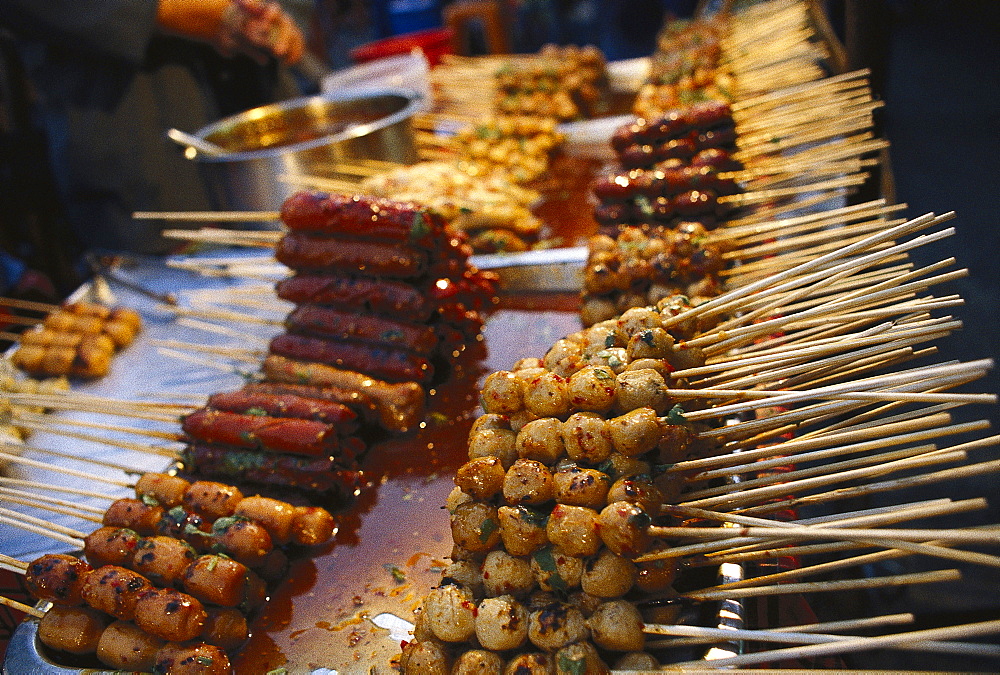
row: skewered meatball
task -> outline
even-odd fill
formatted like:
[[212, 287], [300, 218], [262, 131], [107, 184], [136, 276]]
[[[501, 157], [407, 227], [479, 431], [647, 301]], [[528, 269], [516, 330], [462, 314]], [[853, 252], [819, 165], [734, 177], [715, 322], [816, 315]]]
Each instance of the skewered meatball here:
[[435, 640], [429, 640], [411, 641], [404, 646], [400, 663], [402, 672], [412, 675], [451, 675], [451, 663], [444, 645]]
[[516, 459], [516, 435], [513, 430], [501, 428], [474, 428], [469, 437], [468, 455], [471, 460], [481, 457], [497, 457], [505, 468], [509, 468]]
[[484, 599], [480, 604], [475, 615], [475, 634], [480, 644], [486, 649], [494, 651], [502, 651], [519, 648], [527, 642], [529, 618], [526, 608], [513, 597], [508, 594], [497, 597]]
[[551, 547], [546, 547], [534, 553], [531, 558], [531, 570], [538, 585], [543, 591], [554, 592], [554, 591], [565, 592], [579, 586], [581, 576], [584, 566], [582, 558], [567, 555], [558, 550]]
[[524, 393], [524, 406], [528, 411], [541, 417], [555, 417], [566, 413], [569, 408], [568, 380], [553, 372], [543, 372], [525, 384]]
[[564, 646], [555, 655], [554, 660], [556, 664], [556, 675], [575, 675], [580, 672], [589, 675], [608, 675], [610, 672], [607, 666], [601, 659], [595, 647], [590, 642], [581, 642]]
[[573, 460], [593, 465], [599, 464], [608, 458], [612, 451], [611, 437], [608, 429], [606, 420], [596, 413], [586, 412], [579, 412], [569, 416], [562, 426], [562, 437], [567, 455]]
[[611, 483], [609, 476], [595, 469], [588, 469], [572, 466], [556, 471], [553, 476], [554, 494], [556, 501], [562, 504], [600, 508], [606, 504], [606, 496]]
[[597, 524], [597, 529], [604, 544], [617, 555], [633, 557], [642, 553], [648, 548], [650, 540], [648, 529], [651, 522], [650, 516], [639, 506], [623, 501], [618, 501], [610, 504], [601, 511]]
[[119, 620], [107, 627], [101, 636], [97, 649], [97, 656], [103, 664], [120, 670], [140, 672], [151, 671], [155, 663], [157, 653], [165, 644], [164, 640], [148, 633], [132, 623]]
[[512, 555], [518, 556], [529, 555], [548, 543], [548, 539], [545, 514], [525, 506], [501, 506], [497, 511], [499, 522], [500, 535], [505, 549]]
[[480, 400], [484, 411], [488, 413], [507, 414], [517, 412], [523, 408], [523, 394], [520, 382], [513, 373], [506, 371], [498, 371], [488, 375], [483, 384], [480, 396]]
[[483, 590], [487, 597], [494, 597], [504, 595], [523, 597], [533, 590], [535, 582], [531, 566], [528, 559], [511, 555], [507, 551], [497, 550], [489, 552], [483, 563], [481, 575]]
[[480, 649], [475, 649], [464, 652], [456, 659], [451, 671], [451, 675], [501, 675], [504, 666], [503, 659], [496, 653]]
[[551, 675], [554, 671], [555, 666], [553, 657], [548, 653], [532, 653], [518, 654], [509, 661], [503, 671], [504, 675]]
[[580, 582], [582, 590], [592, 596], [603, 598], [614, 598], [622, 596], [630, 590], [634, 584], [638, 575], [635, 564], [605, 549], [601, 551], [597, 557], [588, 560], [582, 573]]
[[454, 542], [459, 546], [468, 550], [476, 552], [488, 551], [496, 547], [500, 540], [500, 529], [498, 513], [496, 508], [480, 502], [468, 502], [457, 507], [451, 517], [451, 527]]
[[72, 556], [61, 554], [48, 554], [30, 563], [25, 573], [25, 584], [28, 592], [37, 598], [50, 601], [58, 605], [70, 606], [79, 605], [84, 602], [83, 591], [93, 568], [87, 563]]
[[112, 619], [100, 611], [87, 607], [71, 607], [53, 606], [43, 616], [38, 627], [38, 637], [47, 648], [76, 655], [92, 654], [97, 650], [104, 631]]
[[570, 605], [561, 603], [554, 603], [534, 611], [529, 615], [528, 636], [531, 642], [538, 647], [547, 651], [555, 651], [569, 644], [586, 639], [589, 635], [587, 623], [580, 610]]
[[612, 485], [607, 496], [607, 501], [611, 503], [619, 501], [623, 501], [636, 504], [647, 513], [658, 513], [664, 501], [664, 496], [654, 483], [647, 476], [638, 475], [620, 478]]
[[524, 425], [517, 434], [516, 441], [516, 453], [519, 458], [536, 460], [550, 466], [566, 453], [562, 435], [562, 423], [555, 417], [546, 417], [531, 421]]
[[546, 533], [550, 542], [569, 555], [580, 557], [594, 555], [600, 547], [601, 541], [597, 531], [597, 512], [590, 508], [569, 505], [557, 504], [551, 512], [546, 528]]
[[608, 421], [608, 428], [613, 446], [616, 451], [628, 457], [637, 457], [657, 447], [663, 433], [663, 427], [654, 409], [643, 406], [632, 410]]
[[632, 603], [620, 599], [606, 602], [599, 606], [595, 611], [586, 621], [591, 633], [592, 639], [600, 648], [616, 651], [637, 651], [642, 649], [645, 641], [642, 618], [638, 610]]
[[580, 411], [605, 412], [613, 407], [616, 396], [616, 387], [617, 383], [614, 371], [607, 367], [588, 365], [572, 374], [569, 381], [568, 392], [570, 403], [573, 409]]
[[476, 631], [475, 603], [472, 594], [469, 590], [450, 584], [432, 589], [423, 600], [424, 614], [429, 628], [437, 638], [446, 642], [461, 642], [470, 638]]
[[544, 464], [536, 460], [524, 459], [517, 459], [507, 472], [503, 482], [503, 495], [506, 502], [511, 505], [539, 505], [551, 500], [553, 495], [553, 481], [552, 474]]
[[644, 407], [652, 408], [657, 414], [662, 414], [670, 407], [671, 402], [665, 391], [668, 387], [662, 375], [654, 369], [640, 369], [642, 370], [626, 371], [618, 375], [617, 379], [618, 393], [616, 408], [623, 413]]
[[467, 462], [457, 469], [454, 481], [459, 488], [474, 499], [480, 501], [487, 501], [502, 490], [504, 482], [505, 472], [500, 460], [496, 457], [478, 457]]

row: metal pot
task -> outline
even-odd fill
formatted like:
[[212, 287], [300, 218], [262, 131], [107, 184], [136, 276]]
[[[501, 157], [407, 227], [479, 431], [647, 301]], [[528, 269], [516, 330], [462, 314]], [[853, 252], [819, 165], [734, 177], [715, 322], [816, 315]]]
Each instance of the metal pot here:
[[388, 89], [342, 96], [335, 94], [298, 98], [249, 110], [203, 127], [195, 136], [222, 148], [222, 154], [192, 153], [217, 210], [278, 210], [286, 198], [302, 188], [279, 178], [286, 175], [333, 177], [337, 165], [369, 159], [411, 164], [418, 160], [411, 119], [420, 106], [420, 97], [410, 91]]

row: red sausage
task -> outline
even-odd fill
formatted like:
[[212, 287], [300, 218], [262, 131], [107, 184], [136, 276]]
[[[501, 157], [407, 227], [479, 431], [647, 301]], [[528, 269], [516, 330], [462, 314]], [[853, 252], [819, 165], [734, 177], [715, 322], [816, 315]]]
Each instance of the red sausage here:
[[356, 273], [376, 277], [388, 277], [398, 279], [418, 277], [426, 271], [428, 264], [428, 257], [426, 252], [416, 250], [407, 245], [366, 241], [351, 240], [313, 235], [302, 232], [291, 232], [280, 238], [274, 254], [278, 261], [295, 270], [331, 270], [346, 273]]
[[183, 420], [182, 429], [192, 438], [211, 443], [220, 443], [247, 448], [312, 456], [328, 456], [336, 453], [339, 446], [335, 428], [330, 425], [309, 420], [255, 416], [205, 409], [200, 409], [189, 415]]
[[425, 301], [425, 296], [419, 288], [411, 284], [387, 279], [378, 280], [361, 277], [302, 273], [280, 281], [276, 285], [276, 294], [281, 298], [297, 304], [312, 303], [345, 307], [356, 311], [364, 309], [376, 313], [395, 314], [409, 317], [415, 321], [422, 321], [430, 316], [432, 309]]
[[[289, 487], [347, 497], [361, 484], [361, 475], [355, 468], [342, 466], [343, 460], [334, 461], [327, 458], [314, 458], [301, 456], [269, 453], [252, 450], [243, 450], [202, 443], [196, 443], [189, 446], [181, 454], [186, 469], [201, 475], [223, 478], [235, 478], [252, 483]], [[349, 439], [353, 443], [361, 444], [355, 439]]]
[[272, 339], [269, 350], [271, 354], [299, 360], [313, 361], [367, 374], [391, 382], [418, 382], [431, 378], [434, 369], [426, 358], [400, 350], [358, 343], [342, 342], [332, 339], [313, 338], [300, 335], [284, 334]]
[[242, 390], [241, 391], [217, 393], [210, 396], [206, 407], [229, 412], [275, 417], [288, 417], [312, 420], [334, 425], [341, 434], [351, 433], [357, 426], [357, 413], [341, 403], [315, 398], [308, 398], [292, 394], [280, 394], [258, 393]]
[[300, 384], [281, 382], [261, 382], [259, 383], [249, 383], [240, 390], [249, 394], [268, 394], [283, 395], [288, 394], [310, 399], [315, 399], [339, 403], [349, 408], [366, 420], [377, 418], [375, 402], [365, 392], [361, 391], [332, 386], [321, 386], [310, 384]]
[[290, 328], [343, 340], [355, 340], [409, 350], [421, 354], [431, 353], [437, 343], [437, 339], [432, 328], [426, 325], [404, 322], [371, 315], [359, 315], [356, 309], [345, 311], [327, 308], [316, 305], [301, 305], [290, 313], [286, 320], [286, 325]]
[[281, 219], [289, 229], [333, 235], [374, 239], [424, 246], [433, 249], [437, 238], [444, 230], [443, 218], [425, 209], [410, 203], [397, 202], [389, 199], [357, 195], [333, 195], [311, 192], [300, 192], [288, 198], [283, 205], [281, 211]]

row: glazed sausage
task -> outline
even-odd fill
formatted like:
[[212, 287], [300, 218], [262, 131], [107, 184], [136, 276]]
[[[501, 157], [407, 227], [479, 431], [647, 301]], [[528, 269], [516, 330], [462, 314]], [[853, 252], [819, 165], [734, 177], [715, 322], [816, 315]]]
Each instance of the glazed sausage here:
[[[360, 476], [357, 470], [326, 457], [314, 458], [301, 455], [282, 454], [247, 449], [243, 450], [205, 443], [194, 443], [186, 447], [181, 453], [181, 458], [187, 470], [204, 476], [226, 479], [238, 479], [251, 483], [291, 487], [315, 493], [346, 496], [352, 493], [360, 483]], [[351, 454], [359, 452], [364, 446], [358, 439], [349, 439], [342, 447], [343, 452], [351, 441]]]
[[200, 409], [186, 416], [182, 423], [182, 429], [190, 438], [209, 443], [221, 443], [239, 447], [281, 453], [289, 453], [317, 457], [323, 457], [336, 454], [339, 446], [336, 428], [331, 425], [311, 420], [241, 414], [209, 409]]
[[420, 287], [409, 283], [387, 279], [373, 279], [348, 275], [300, 273], [276, 283], [276, 292], [279, 298], [298, 304], [308, 303], [333, 306], [356, 311], [364, 310], [378, 314], [387, 314], [410, 317], [415, 321], [426, 321], [431, 315], [433, 309]]
[[415, 382], [429, 380], [435, 371], [427, 358], [399, 349], [357, 342], [343, 341], [331, 338], [316, 338], [286, 333], [272, 338], [269, 348], [271, 354], [293, 359], [312, 361], [363, 373], [392, 382]]
[[375, 405], [379, 415], [379, 421], [383, 428], [393, 431], [406, 431], [419, 422], [424, 410], [425, 391], [417, 382], [388, 383], [352, 370], [335, 368], [324, 364], [304, 362], [272, 354], [265, 359], [263, 369], [267, 379], [283, 383], [310, 384], [323, 387], [330, 386], [347, 390], [354, 389], [367, 395]]
[[349, 237], [358, 237], [412, 244], [433, 248], [437, 237], [444, 232], [444, 222], [442, 218], [425, 208], [376, 197], [357, 195], [335, 195], [312, 192], [299, 192], [286, 199], [281, 209], [281, 217], [284, 224], [293, 231], [304, 231]]
[[102, 523], [107, 526], [132, 529], [143, 535], [154, 533], [165, 511], [159, 505], [150, 505], [141, 500], [132, 498], [121, 498], [112, 503], [106, 511], [102, 519]]
[[135, 490], [138, 497], [148, 497], [154, 499], [162, 506], [166, 508], [172, 508], [182, 503], [184, 494], [190, 485], [189, 481], [178, 476], [161, 473], [149, 472], [142, 475], [136, 482]]
[[127, 528], [104, 526], [86, 536], [84, 540], [84, 552], [88, 561], [95, 567], [111, 565], [127, 566], [132, 559], [141, 541], [140, 535], [133, 530]]
[[421, 276], [427, 269], [429, 261], [427, 254], [409, 246], [367, 241], [351, 241], [296, 232], [291, 232], [280, 239], [275, 250], [275, 256], [278, 261], [294, 270], [314, 271], [319, 270], [329, 270], [348, 274], [360, 272], [366, 276], [411, 279]]
[[357, 308], [340, 310], [314, 305], [300, 305], [287, 316], [285, 325], [292, 331], [309, 333], [344, 340], [353, 340], [384, 345], [388, 347], [405, 349], [421, 354], [430, 353], [437, 345], [437, 338], [432, 327], [425, 324], [405, 322], [368, 314], [358, 314]]
[[354, 391], [338, 387], [278, 382], [260, 382], [246, 384], [240, 391], [250, 395], [262, 394], [267, 395], [292, 395], [307, 399], [312, 399], [341, 404], [348, 408], [365, 420], [371, 420], [377, 418], [376, 408], [370, 397], [362, 391]]
[[136, 606], [141, 596], [152, 587], [148, 580], [136, 572], [120, 566], [107, 565], [93, 571], [85, 577], [81, 591], [81, 596], [88, 605], [120, 619], [131, 620], [135, 617]]
[[341, 403], [315, 398], [308, 398], [292, 394], [278, 394], [256, 393], [248, 391], [235, 391], [212, 394], [206, 404], [207, 408], [242, 414], [276, 417], [286, 417], [310, 420], [335, 425], [341, 434], [348, 434], [356, 430], [357, 413]]
[[202, 643], [194, 644], [168, 644], [158, 650], [152, 670], [156, 673], [162, 673], [166, 675], [228, 675], [233, 672], [231, 664], [225, 652], [221, 649], [215, 646]]

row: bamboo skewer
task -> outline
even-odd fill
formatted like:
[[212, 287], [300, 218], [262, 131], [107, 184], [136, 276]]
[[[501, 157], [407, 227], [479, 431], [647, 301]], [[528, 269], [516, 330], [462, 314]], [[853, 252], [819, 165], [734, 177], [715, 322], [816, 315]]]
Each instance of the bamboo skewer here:
[[[860, 630], [887, 626], [912, 624], [915, 620], [915, 615], [908, 613], [896, 614], [865, 618], [788, 626], [779, 626], [769, 629], [775, 632], [783, 632], [788, 631], [804, 633], [832, 633], [850, 630]], [[647, 642], [647, 647], [652, 649], [702, 644], [709, 642], [717, 642], [719, 638], [715, 636], [693, 637], [672, 639], [668, 641], [656, 642]], [[652, 635], [671, 635], [673, 634], [662, 629], [669, 631], [678, 626], [666, 626], [662, 624], [646, 624], [646, 628], [652, 628], [647, 632]], [[684, 629], [693, 627], [682, 625]]]
[[113, 500], [116, 498], [105, 494], [89, 490], [71, 487], [13, 478], [5, 477], [0, 477], [0, 485], [15, 485], [25, 487], [30, 487], [35, 489], [52, 491], [83, 496]]
[[[0, 451], [0, 456], [4, 457], [9, 463], [21, 464], [38, 468], [45, 469], [72, 476], [128, 488], [134, 487], [133, 483], [122, 480], [76, 470], [19, 456], [20, 455]], [[0, 444], [2, 448], [10, 447], [9, 444]]]
[[[0, 487], [0, 494], [5, 495], [8, 500], [25, 505], [33, 505], [48, 504], [55, 508], [75, 509], [72, 514], [65, 511], [55, 511], [69, 516], [79, 512], [86, 512], [98, 516], [103, 515], [104, 510], [84, 504], [37, 494], [31, 492], [4, 487]], [[47, 508], [40, 505], [39, 508]], [[19, 499], [24, 501], [15, 501]]]
[[16, 559], [7, 555], [0, 553], [0, 566], [15, 573], [23, 575], [28, 567], [28, 563]]
[[794, 583], [736, 589], [728, 589], [724, 592], [700, 592], [696, 591], [682, 594], [684, 598], [703, 602], [801, 593], [828, 592], [901, 586], [919, 584], [938, 583], [961, 580], [961, 575], [957, 569], [920, 573], [892, 575], [862, 579]]
[[75, 545], [79, 548], [83, 549], [83, 540], [86, 536], [86, 533], [38, 518], [0, 507], [0, 522], [14, 526], [24, 530], [56, 539]]
[[[857, 638], [824, 644], [774, 650], [718, 659], [711, 661], [712, 667], [731, 666], [740, 666], [849, 652], [853, 652], [887, 648], [897, 645], [918, 643], [929, 640], [946, 640], [952, 638], [967, 638], [1000, 633], [1000, 620], [982, 622], [902, 633], [870, 638]], [[679, 668], [704, 666], [706, 662], [688, 662], [677, 664], [672, 664], [671, 668]]]
[[6, 597], [4, 596], [0, 596], [0, 605], [2, 605], [40, 619], [45, 616], [45, 612], [36, 608]]
[[[840, 641], [859, 639], [860, 636], [849, 636], [810, 632], [798, 632], [787, 630], [756, 630], [725, 628], [708, 628], [681, 625], [667, 626], [653, 624], [644, 626], [644, 632], [654, 635], [664, 635], [697, 638], [708, 641], [729, 640], [737, 640], [755, 642], [772, 642], [798, 644], [828, 644]], [[1000, 656], [1000, 646], [975, 643], [968, 643], [930, 640], [911, 645], [893, 645], [895, 649], [993, 657]], [[687, 644], [696, 644], [696, 642], [687, 642]]]

